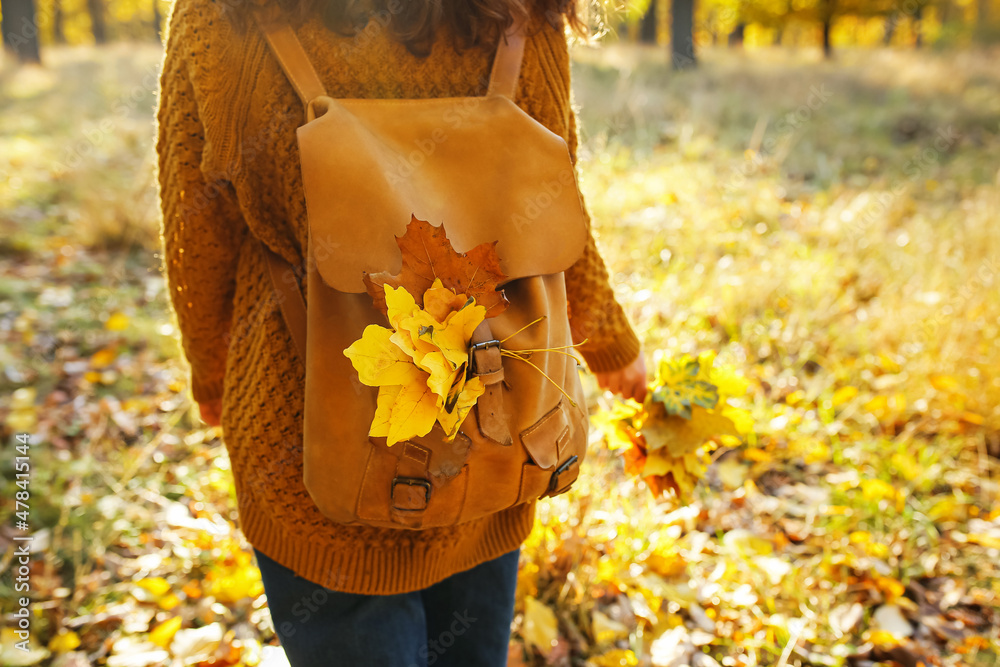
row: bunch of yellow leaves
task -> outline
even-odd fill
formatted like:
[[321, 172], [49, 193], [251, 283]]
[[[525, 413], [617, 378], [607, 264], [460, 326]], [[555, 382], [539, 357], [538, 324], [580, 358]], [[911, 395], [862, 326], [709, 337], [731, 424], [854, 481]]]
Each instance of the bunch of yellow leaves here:
[[695, 359], [686, 355], [672, 360], [657, 350], [655, 376], [644, 403], [617, 404], [610, 410], [601, 410], [593, 417], [594, 425], [603, 432], [610, 449], [624, 449], [625, 470], [628, 474], [642, 477], [655, 497], [671, 490], [679, 502], [687, 500], [705, 471], [709, 453], [716, 447], [715, 439], [737, 438], [752, 432], [753, 422], [748, 412], [728, 403], [730, 399], [745, 395], [748, 383], [730, 370], [713, 367], [714, 353], [708, 352]]
[[365, 385], [379, 387], [376, 409], [369, 436], [387, 438], [387, 445], [428, 434], [436, 423], [440, 424], [448, 440], [454, 439], [465, 417], [486, 389], [479, 377], [468, 377], [470, 342], [474, 330], [485, 319], [486, 309], [473, 298], [444, 287], [438, 278], [422, 295], [422, 309], [405, 287], [394, 288], [388, 284], [383, 285], [387, 315], [392, 328], [373, 325], [366, 327], [361, 338], [344, 351]]

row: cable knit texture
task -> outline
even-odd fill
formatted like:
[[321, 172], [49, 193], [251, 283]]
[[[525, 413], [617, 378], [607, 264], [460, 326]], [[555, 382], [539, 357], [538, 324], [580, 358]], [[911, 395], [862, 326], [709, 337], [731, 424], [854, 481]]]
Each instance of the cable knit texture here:
[[[455, 527], [417, 531], [343, 526], [321, 515], [303, 485], [302, 428], [304, 372], [275, 301], [257, 237], [295, 266], [301, 265], [308, 236], [295, 129], [305, 121], [302, 105], [254, 24], [243, 35], [232, 29], [220, 0], [176, 0], [171, 12], [161, 75], [157, 123], [158, 184], [162, 211], [163, 264], [184, 352], [190, 366], [192, 395], [199, 403], [222, 397], [222, 428], [234, 475], [241, 527], [252, 545], [305, 578], [335, 590], [368, 594], [392, 594], [419, 589], [514, 549], [529, 535], [534, 519], [534, 501]], [[328, 92], [334, 98], [418, 98], [484, 95], [494, 52], [456, 50], [446, 29], [440, 29], [429, 57], [414, 56], [373, 23], [355, 38], [333, 34], [316, 15], [296, 31]], [[580, 351], [591, 370], [606, 371], [626, 366], [639, 353], [639, 344], [608, 283], [608, 273], [591, 236], [583, 256], [565, 273], [574, 341], [589, 340]], [[570, 104], [570, 64], [566, 35], [536, 16], [530, 26], [515, 101], [524, 111], [567, 141], [575, 165], [577, 141], [576, 117]]]

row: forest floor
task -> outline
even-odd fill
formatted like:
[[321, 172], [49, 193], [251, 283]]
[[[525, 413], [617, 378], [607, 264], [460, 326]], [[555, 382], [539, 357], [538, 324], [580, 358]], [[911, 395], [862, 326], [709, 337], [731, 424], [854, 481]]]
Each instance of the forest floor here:
[[[510, 665], [727, 665], [1000, 665], [1000, 344], [1000, 75], [993, 53], [843, 52], [831, 63], [809, 53], [708, 51], [698, 71], [672, 74], [660, 49], [577, 49], [572, 79], [581, 120], [580, 182], [614, 283], [650, 354], [716, 353], [716, 363], [747, 383], [738, 405], [753, 417], [753, 432], [714, 451], [714, 462], [687, 504], [654, 500], [643, 483], [625, 475], [620, 454], [605, 447], [597, 428], [580, 479], [568, 494], [540, 503], [536, 528], [523, 547]], [[201, 425], [187, 394], [186, 375], [159, 268], [153, 137], [158, 46], [131, 45], [49, 50], [47, 70], [0, 68], [0, 469], [4, 474], [0, 528], [1, 665], [277, 665], [281, 660], [249, 546], [239, 531], [232, 480], [219, 430]], [[31, 647], [27, 654], [14, 648], [17, 433], [30, 433]], [[586, 375], [592, 409], [612, 406]]]

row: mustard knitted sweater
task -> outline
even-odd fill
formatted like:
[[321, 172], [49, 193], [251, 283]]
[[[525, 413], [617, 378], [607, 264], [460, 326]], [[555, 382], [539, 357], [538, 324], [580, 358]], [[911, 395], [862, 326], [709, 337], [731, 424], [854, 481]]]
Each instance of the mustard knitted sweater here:
[[[308, 238], [295, 129], [305, 121], [301, 103], [253, 22], [244, 34], [234, 30], [223, 11], [223, 0], [176, 0], [169, 19], [157, 110], [158, 185], [162, 214], [163, 265], [196, 402], [222, 398], [222, 429], [234, 476], [241, 529], [256, 548], [308, 580], [346, 593], [391, 594], [416, 590], [516, 548], [528, 536], [534, 520], [534, 501], [455, 527], [416, 531], [343, 526], [319, 513], [302, 483], [302, 429], [304, 370], [275, 301], [257, 237], [295, 266], [301, 264]], [[333, 98], [415, 98], [483, 95], [494, 52], [474, 49], [459, 53], [445, 28], [438, 31], [430, 56], [414, 56], [382, 30], [366, 30], [352, 38], [328, 31], [316, 15], [296, 31], [328, 92]], [[624, 367], [638, 355], [640, 345], [610, 287], [605, 267], [591, 236], [583, 256], [565, 274], [574, 341], [589, 340], [580, 350], [591, 371], [608, 371]], [[515, 104], [567, 141], [575, 165], [578, 135], [570, 98], [570, 62], [566, 35], [537, 15], [530, 23]]]

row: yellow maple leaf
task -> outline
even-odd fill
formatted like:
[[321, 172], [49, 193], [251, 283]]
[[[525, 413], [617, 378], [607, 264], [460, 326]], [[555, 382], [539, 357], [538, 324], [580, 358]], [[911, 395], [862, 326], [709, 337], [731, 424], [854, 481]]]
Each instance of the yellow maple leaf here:
[[350, 345], [344, 352], [358, 372], [360, 381], [369, 386], [405, 385], [420, 380], [420, 370], [413, 365], [412, 360], [407, 354], [390, 340], [393, 331], [374, 324], [366, 327], [361, 338]]
[[392, 405], [388, 421], [387, 445], [391, 446], [396, 443], [410, 438], [426, 435], [431, 431], [438, 416], [438, 409], [436, 395], [427, 387], [426, 380], [402, 386]]
[[720, 401], [724, 402], [726, 398], [733, 397], [740, 397], [746, 394], [749, 387], [749, 381], [743, 377], [732, 367], [712, 367], [710, 363], [709, 365], [705, 366], [708, 370], [709, 382], [717, 386], [720, 397]]
[[681, 456], [693, 451], [704, 444], [711, 437], [725, 435], [739, 435], [732, 421], [726, 417], [697, 406], [692, 406], [690, 419], [685, 419], [676, 415], [666, 415], [664, 410], [654, 403], [640, 430], [646, 438], [650, 452], [665, 447], [675, 456]]
[[485, 318], [487, 308], [477, 305], [474, 299], [444, 287], [439, 278], [422, 294], [423, 309], [405, 288], [382, 285], [388, 319], [393, 328], [389, 329], [375, 325], [367, 326], [361, 338], [344, 351], [364, 384], [379, 387], [375, 412], [369, 433], [372, 437], [385, 437], [388, 446], [404, 440], [428, 434], [436, 422], [440, 423], [448, 439], [452, 439], [485, 387], [479, 378], [466, 379], [471, 338], [474, 331]]
[[146, 577], [138, 582], [138, 586], [146, 590], [156, 596], [161, 596], [165, 594], [170, 590], [171, 586], [167, 580], [161, 577]]
[[486, 308], [471, 303], [449, 314], [442, 323], [426, 311], [418, 310], [412, 316], [401, 321], [400, 328], [409, 332], [415, 346], [420, 341], [432, 345], [441, 351], [456, 368], [468, 359], [470, 341], [474, 330], [485, 318]]
[[392, 407], [402, 388], [401, 386], [388, 386], [379, 388], [375, 414], [370, 428], [369, 435], [373, 437], [388, 437], [389, 433], [389, 424], [392, 411]]
[[398, 347], [412, 359], [413, 363], [419, 366], [423, 361], [425, 355], [439, 350], [432, 344], [418, 339], [414, 340], [409, 331], [404, 329], [394, 332], [390, 337], [390, 341]]
[[109, 317], [105, 323], [105, 329], [112, 331], [123, 331], [128, 328], [129, 322], [129, 317], [123, 313], [119, 312], [115, 312]]
[[[455, 385], [464, 382], [465, 364], [457, 367], [446, 357], [445, 353], [439, 350], [435, 350], [424, 355], [419, 363], [420, 368], [430, 374], [426, 384], [439, 398], [445, 401], [450, 398]], [[460, 385], [457, 391], [461, 391]]]
[[80, 646], [81, 642], [78, 634], [73, 631], [66, 631], [64, 630], [51, 639], [47, 648], [56, 653], [65, 653], [73, 650]]
[[163, 648], [165, 648], [169, 646], [174, 636], [181, 627], [183, 620], [181, 616], [175, 616], [170, 619], [161, 623], [151, 630], [148, 637], [149, 641]]
[[527, 644], [535, 647], [546, 656], [556, 644], [558, 639], [558, 620], [551, 608], [533, 597], [529, 596], [524, 599], [524, 614], [521, 634]]
[[479, 377], [474, 377], [464, 383], [453, 408], [449, 411], [442, 411], [438, 419], [449, 440], [453, 439], [468, 413], [485, 390], [485, 386]]
[[398, 330], [400, 321], [405, 317], [411, 317], [418, 307], [414, 298], [405, 288], [393, 288], [387, 284], [384, 287], [385, 299], [387, 307], [387, 315], [393, 328]]

